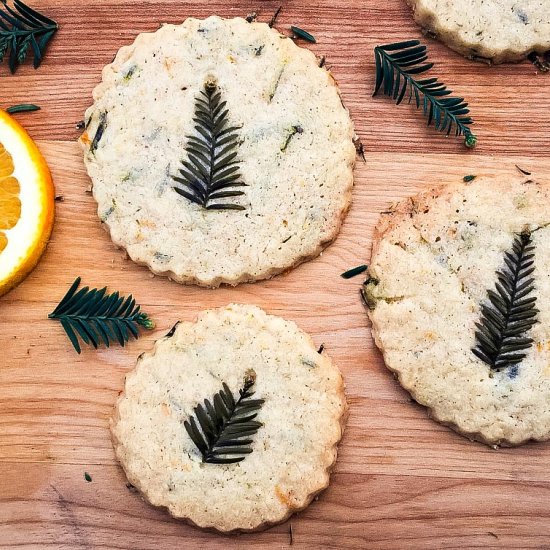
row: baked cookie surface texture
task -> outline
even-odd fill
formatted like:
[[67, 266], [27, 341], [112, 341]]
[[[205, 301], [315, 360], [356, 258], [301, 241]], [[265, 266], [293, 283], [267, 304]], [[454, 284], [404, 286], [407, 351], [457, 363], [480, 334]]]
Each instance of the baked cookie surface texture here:
[[367, 303], [374, 337], [388, 368], [396, 374], [402, 386], [439, 421], [469, 437], [493, 445], [518, 445], [530, 440], [547, 440], [550, 433], [550, 185], [517, 177], [479, 177], [470, 183], [453, 184], [426, 192], [401, 202], [382, 215], [377, 228], [364, 296]]
[[248, 23], [243, 19], [222, 19], [214, 16], [204, 20], [188, 19], [181, 25], [165, 25], [155, 33], [139, 35], [131, 46], [121, 48], [112, 63], [103, 69], [102, 82], [93, 92], [94, 104], [86, 112], [87, 129], [80, 139], [100, 218], [115, 244], [126, 249], [132, 260], [179, 282], [212, 287], [268, 278], [318, 255], [336, 236], [350, 204], [355, 154], [353, 125], [330, 72], [319, 66], [315, 55], [262, 23]]
[[548, 3], [544, 0], [406, 0], [413, 9], [415, 20], [424, 30], [438, 38], [447, 45], [465, 56], [496, 63], [520, 61], [532, 52], [543, 54], [550, 49], [550, 12]]
[[[325, 352], [319, 354], [310, 337], [293, 323], [267, 314], [255, 306], [232, 305], [202, 313], [195, 323], [181, 323], [166, 337], [157, 342], [153, 351], [140, 356], [136, 368], [127, 376], [125, 390], [117, 403], [111, 427], [116, 455], [131, 482], [151, 504], [167, 508], [171, 515], [199, 526], [225, 532], [258, 530], [286, 520], [291, 514], [306, 507], [318, 493], [328, 486], [330, 472], [335, 463], [347, 409], [342, 376]], [[226, 384], [236, 401], [243, 383], [253, 383], [253, 400], [264, 400], [252, 422], [260, 422], [257, 432], [247, 435], [249, 452], [242, 455], [239, 463], [219, 464], [206, 461], [186, 428], [192, 417], [197, 418], [197, 406], [207, 400], [218, 408], [215, 396]], [[222, 447], [216, 458], [232, 458], [236, 455], [224, 456]]]

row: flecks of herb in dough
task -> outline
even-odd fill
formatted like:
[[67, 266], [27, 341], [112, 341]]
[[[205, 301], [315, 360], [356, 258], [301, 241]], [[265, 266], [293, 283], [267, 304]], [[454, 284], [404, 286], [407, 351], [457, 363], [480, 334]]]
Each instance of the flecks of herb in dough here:
[[103, 213], [100, 217], [101, 221], [104, 222], [110, 217], [115, 210], [116, 206], [116, 202], [115, 199], [112, 199], [112, 206]]
[[280, 82], [284, 71], [286, 67], [286, 66], [285, 62], [281, 67], [276, 79], [268, 96], [269, 97], [269, 101], [270, 103], [273, 99], [275, 95]]
[[513, 203], [515, 207], [519, 210], [520, 209], [526, 208], [529, 204], [527, 197], [525, 194], [518, 194], [513, 197]]
[[114, 206], [111, 206], [108, 210], [103, 213], [100, 218], [102, 222], [104, 222], [111, 216], [115, 209]]
[[154, 254], [154, 258], [159, 261], [161, 262], [165, 262], [169, 261], [172, 257], [171, 255], [164, 254], [159, 252], [155, 252]]
[[107, 122], [107, 112], [102, 112], [99, 117], [99, 122], [94, 137], [90, 146], [90, 152], [93, 153], [95, 152], [103, 135]]
[[526, 12], [520, 8], [515, 8], [515, 12], [520, 21], [527, 25], [529, 24], [529, 20], [528, 16]]
[[281, 152], [284, 152], [287, 148], [289, 144], [293, 137], [297, 134], [302, 134], [303, 132], [303, 128], [299, 125], [293, 125], [289, 131], [285, 141], [281, 146], [280, 148]]
[[125, 80], [124, 81], [128, 82], [137, 71], [138, 70], [138, 66], [136, 65], [132, 65], [127, 71], [123, 78]]

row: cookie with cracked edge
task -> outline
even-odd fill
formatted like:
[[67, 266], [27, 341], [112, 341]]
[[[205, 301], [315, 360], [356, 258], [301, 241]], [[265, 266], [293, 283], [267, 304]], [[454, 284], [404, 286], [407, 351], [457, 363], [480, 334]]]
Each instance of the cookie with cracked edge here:
[[[267, 314], [257, 306], [233, 305], [203, 312], [195, 322], [182, 322], [167, 336], [156, 342], [153, 351], [140, 356], [135, 369], [127, 376], [124, 393], [119, 398], [111, 424], [115, 453], [129, 480], [151, 504], [166, 508], [173, 517], [184, 519], [198, 527], [214, 529], [223, 532], [256, 531], [284, 521], [294, 513], [305, 508], [317, 494], [328, 486], [330, 473], [336, 461], [338, 444], [342, 435], [347, 410], [341, 373], [326, 353], [319, 353], [311, 338], [292, 322]], [[201, 455], [183, 425], [196, 406], [217, 393], [225, 382], [235, 396], [250, 368], [255, 372], [254, 399], [265, 400], [256, 418], [263, 424], [252, 438], [252, 452], [241, 462], [227, 465], [204, 463]]]
[[[547, 440], [550, 436], [550, 265], [550, 187], [548, 183], [498, 175], [476, 178], [473, 182], [452, 184], [427, 191], [398, 203], [380, 218], [375, 235], [370, 266], [364, 292], [375, 341], [383, 355], [386, 366], [396, 374], [400, 383], [418, 403], [427, 407], [433, 418], [470, 438], [492, 445], [519, 445], [531, 440]], [[476, 345], [476, 323], [480, 321], [480, 306], [488, 301], [487, 290], [495, 288], [497, 270], [503, 269], [505, 253], [509, 251], [517, 235], [526, 231], [531, 232], [535, 255], [534, 292], [538, 314], [536, 323], [527, 335], [534, 340], [525, 357], [518, 365], [502, 369], [492, 369], [471, 351]]]
[[[93, 91], [94, 103], [86, 112], [87, 127], [80, 140], [100, 219], [116, 245], [126, 249], [132, 260], [180, 283], [214, 287], [224, 284], [234, 285], [269, 278], [317, 256], [335, 239], [351, 202], [355, 156], [353, 125], [347, 110], [343, 105], [333, 76], [319, 64], [314, 54], [263, 23], [248, 23], [243, 18], [225, 19], [213, 16], [203, 20], [190, 18], [180, 25], [165, 25], [154, 33], [140, 34], [132, 45], [121, 48], [112, 63], [103, 69], [102, 82]], [[188, 136], [198, 136], [194, 121], [196, 101], [207, 83], [215, 83], [228, 110], [228, 125], [237, 128], [238, 142], [237, 155], [243, 195], [227, 199], [245, 210], [207, 210], [178, 194], [173, 187], [187, 155]]]
[[415, 20], [427, 34], [439, 39], [451, 48], [469, 58], [490, 63], [517, 62], [525, 58], [531, 53], [544, 54], [550, 50], [550, 11], [547, 4], [538, 0], [524, 0], [520, 3], [516, 0], [406, 0], [413, 10]]

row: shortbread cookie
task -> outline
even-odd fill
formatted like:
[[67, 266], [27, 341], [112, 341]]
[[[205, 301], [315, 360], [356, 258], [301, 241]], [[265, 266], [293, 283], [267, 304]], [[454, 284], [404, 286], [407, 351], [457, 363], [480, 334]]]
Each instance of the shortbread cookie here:
[[[374, 242], [371, 262], [364, 291], [376, 343], [382, 352], [387, 367], [397, 374], [400, 383], [421, 404], [429, 408], [434, 418], [471, 438], [493, 445], [519, 445], [531, 439], [546, 440], [550, 435], [550, 186], [546, 183], [512, 177], [477, 177], [473, 182], [448, 185], [405, 200], [381, 216]], [[499, 352], [486, 351], [494, 360], [480, 352], [480, 341], [490, 328], [498, 337], [507, 336], [495, 348]], [[514, 294], [501, 314], [494, 303], [503, 291], [506, 296]], [[510, 277], [516, 281], [506, 290]]]
[[[116, 455], [132, 484], [137, 487], [151, 504], [167, 508], [174, 517], [185, 519], [198, 526], [226, 532], [259, 530], [285, 520], [293, 513], [306, 507], [317, 494], [328, 486], [330, 472], [336, 461], [337, 445], [341, 437], [346, 406], [342, 376], [325, 352], [319, 353], [311, 339], [293, 323], [267, 314], [255, 306], [231, 305], [224, 308], [203, 312], [195, 323], [181, 323], [164, 338], [157, 342], [153, 351], [140, 356], [135, 370], [127, 376], [125, 390], [118, 402], [111, 426]], [[253, 399], [264, 400], [253, 421], [261, 424], [255, 433], [249, 435], [251, 452], [238, 457], [239, 462], [224, 464], [206, 462], [186, 428], [193, 416], [198, 424], [195, 408], [207, 399], [216, 406], [215, 395], [226, 386], [236, 400], [245, 383], [253, 383]], [[229, 458], [237, 456], [218, 454], [217, 458]]]
[[535, 0], [407, 0], [414, 11], [414, 17], [418, 24], [428, 33], [434, 35], [454, 50], [468, 57], [493, 63], [512, 62], [522, 60], [531, 52], [542, 54], [550, 50], [550, 12], [547, 2]]
[[[100, 217], [115, 244], [126, 249], [132, 260], [176, 281], [212, 287], [268, 278], [316, 256], [335, 238], [351, 201], [355, 154], [353, 125], [330, 72], [320, 67], [315, 55], [263, 23], [249, 23], [240, 18], [225, 20], [216, 16], [204, 20], [188, 19], [181, 25], [164, 25], [156, 33], [138, 35], [133, 45], [121, 48], [112, 63], [103, 69], [103, 81], [94, 91], [94, 105], [86, 111], [87, 128], [80, 140]], [[210, 149], [196, 143], [205, 140], [204, 129], [197, 128], [208, 115], [210, 101], [221, 108], [210, 112], [225, 121], [216, 130], [229, 140], [214, 152], [230, 163], [227, 173], [221, 162], [215, 172]], [[215, 189], [213, 176], [230, 187], [210, 193], [204, 205], [189, 198], [200, 187], [205, 177]], [[215, 209], [226, 203], [238, 209]]]

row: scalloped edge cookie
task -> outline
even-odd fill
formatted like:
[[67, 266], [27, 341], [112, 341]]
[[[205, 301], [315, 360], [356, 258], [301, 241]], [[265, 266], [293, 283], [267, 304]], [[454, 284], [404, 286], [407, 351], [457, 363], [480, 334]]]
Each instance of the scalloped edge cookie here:
[[[232, 304], [226, 307], [202, 312], [194, 322], [178, 323], [167, 336], [157, 341], [151, 352], [140, 355], [135, 369], [127, 375], [124, 392], [118, 399], [110, 425], [115, 453], [130, 483], [137, 488], [150, 504], [166, 509], [171, 515], [198, 527], [228, 533], [258, 531], [285, 521], [293, 514], [307, 507], [314, 498], [329, 485], [330, 474], [336, 462], [338, 444], [343, 434], [347, 411], [342, 374], [325, 352], [319, 353], [311, 338], [292, 322], [267, 314], [256, 306]], [[203, 464], [199, 453], [183, 427], [183, 422], [202, 398], [212, 398], [212, 388], [221, 389], [221, 381], [227, 381], [233, 392], [240, 375], [252, 368], [256, 374], [255, 397], [266, 400], [256, 419], [264, 424], [253, 437], [253, 452], [240, 463], [228, 465]], [[296, 420], [283, 426], [277, 423], [282, 407], [287, 415]], [[279, 396], [291, 390], [294, 399], [280, 400]], [[258, 362], [258, 357], [270, 358], [271, 364]], [[238, 364], [230, 361], [236, 357], [241, 358]]]
[[[471, 59], [488, 63], [498, 64], [508, 62], [518, 62], [524, 59], [531, 53], [545, 54], [550, 48], [550, 11], [535, 0], [525, 0], [521, 3], [509, 0], [461, 0], [406, 0], [413, 11], [415, 21], [420, 25], [426, 34], [438, 39], [452, 49]], [[537, 4], [537, 9], [546, 10], [547, 20], [537, 20], [533, 23], [528, 4]], [[507, 16], [502, 15], [502, 22], [497, 20], [499, 13], [492, 13], [492, 10], [503, 10], [508, 7], [496, 4], [510, 3], [510, 9]]]

